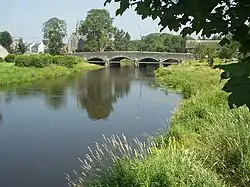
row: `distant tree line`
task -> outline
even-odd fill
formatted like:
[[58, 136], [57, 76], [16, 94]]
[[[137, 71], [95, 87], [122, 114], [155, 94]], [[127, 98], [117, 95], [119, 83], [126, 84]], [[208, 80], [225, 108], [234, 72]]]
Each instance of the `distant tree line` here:
[[[186, 36], [187, 37], [165, 33], [152, 33], [135, 40], [131, 40], [130, 34], [122, 29], [117, 28], [113, 24], [114, 17], [113, 19], [106, 9], [93, 9], [89, 10], [85, 19], [80, 22], [77, 32], [81, 35], [86, 35], [87, 39], [81, 49], [77, 51], [145, 51], [168, 52], [187, 52], [186, 45], [186, 40], [192, 40], [193, 38]], [[55, 17], [54, 17], [44, 22], [42, 30], [43, 32], [43, 41], [47, 48], [46, 52], [55, 55], [60, 54], [65, 52], [65, 44], [62, 42], [67, 35], [67, 28], [66, 21]], [[197, 45], [193, 51], [199, 58], [211, 57], [230, 58], [236, 57], [239, 49], [239, 46], [237, 42], [231, 42], [218, 49], [204, 45]], [[21, 38], [17, 40], [17, 45], [13, 46], [13, 39], [9, 32], [5, 31], [0, 33], [0, 44], [4, 47], [11, 53], [15, 53], [19, 54], [25, 53], [27, 47]], [[220, 36], [215, 35], [210, 39], [217, 40], [215, 39], [221, 40]], [[204, 40], [208, 38], [202, 37], [201, 40]]]
[[11, 35], [8, 31], [2, 31], [4, 32], [0, 32], [0, 45], [1, 45], [6, 49], [7, 49], [9, 53], [21, 54], [25, 53], [25, 52], [27, 48], [25, 43], [24, 43], [22, 38], [19, 38], [14, 41], [12, 36]]

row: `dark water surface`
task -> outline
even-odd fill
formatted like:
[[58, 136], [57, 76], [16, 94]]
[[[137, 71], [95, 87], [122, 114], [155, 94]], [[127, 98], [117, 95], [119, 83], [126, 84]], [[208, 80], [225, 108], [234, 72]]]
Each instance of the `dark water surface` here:
[[67, 187], [67, 182], [64, 173], [69, 173], [80, 164], [76, 157], [83, 157], [88, 151], [87, 146], [94, 146], [95, 141], [103, 141], [102, 134], [106, 136], [110, 136], [115, 133], [119, 135], [123, 133], [128, 137], [132, 137], [136, 136], [140, 138], [153, 134], [164, 127], [162, 121], [169, 117], [174, 108], [181, 100], [181, 96], [177, 94], [171, 93], [166, 94], [158, 88], [150, 86], [154, 80], [151, 71], [147, 70], [124, 68], [113, 68], [81, 73], [68, 77], [63, 77], [56, 79], [39, 81], [35, 83], [9, 87], [0, 89], [0, 187]]

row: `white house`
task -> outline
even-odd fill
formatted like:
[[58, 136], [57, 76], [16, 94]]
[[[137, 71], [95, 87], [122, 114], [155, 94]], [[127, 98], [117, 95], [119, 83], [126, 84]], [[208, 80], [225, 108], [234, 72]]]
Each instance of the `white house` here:
[[34, 54], [44, 53], [45, 51], [45, 47], [46, 47], [43, 42], [39, 42], [41, 43], [31, 43], [27, 44], [27, 46], [28, 50], [27, 48], [27, 53], [36, 53]]
[[43, 42], [41, 42], [38, 46], [38, 53], [44, 53], [45, 51], [46, 46], [45, 46]]
[[2, 46], [0, 44], [0, 57], [4, 58], [9, 54], [7, 50]]

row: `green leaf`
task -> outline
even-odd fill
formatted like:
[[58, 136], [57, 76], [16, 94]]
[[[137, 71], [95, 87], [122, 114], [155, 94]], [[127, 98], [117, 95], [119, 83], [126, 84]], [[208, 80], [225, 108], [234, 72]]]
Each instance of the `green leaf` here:
[[222, 46], [223, 46], [227, 44], [230, 44], [230, 40], [228, 38], [224, 38], [218, 43]]

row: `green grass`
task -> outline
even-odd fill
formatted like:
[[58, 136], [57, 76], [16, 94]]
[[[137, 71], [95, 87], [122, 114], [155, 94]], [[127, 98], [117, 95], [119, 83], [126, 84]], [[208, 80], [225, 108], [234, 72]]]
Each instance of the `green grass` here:
[[[178, 66], [171, 66], [167, 68], [160, 68], [155, 72], [158, 82], [162, 86], [167, 86], [181, 91], [185, 96], [183, 102], [177, 109], [171, 120], [172, 127], [170, 132], [164, 133], [156, 141], [157, 146], [150, 148], [152, 153], [140, 158], [118, 159], [109, 170], [104, 170], [93, 180], [89, 183], [79, 182], [77, 186], [120, 187], [129, 186], [138, 187], [212, 187], [250, 187], [250, 113], [246, 106], [230, 109], [227, 102], [228, 93], [221, 90], [226, 81], [220, 81], [221, 70], [213, 69], [204, 64], [194, 65], [183, 64]], [[138, 149], [144, 149], [139, 144]]]
[[68, 75], [76, 71], [87, 70], [97, 69], [101, 67], [94, 65], [93, 65], [86, 63], [80, 63], [76, 65], [72, 68], [67, 68], [62, 66], [50, 65], [44, 68], [40, 68], [28, 67], [30, 68], [24, 67], [17, 67], [12, 63], [0, 63], [0, 86], [1, 86], [13, 83], [18, 83], [29, 82], [40, 79], [52, 78], [64, 75]]

